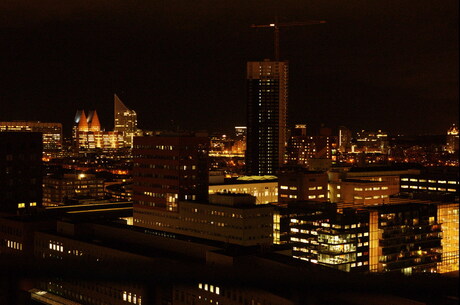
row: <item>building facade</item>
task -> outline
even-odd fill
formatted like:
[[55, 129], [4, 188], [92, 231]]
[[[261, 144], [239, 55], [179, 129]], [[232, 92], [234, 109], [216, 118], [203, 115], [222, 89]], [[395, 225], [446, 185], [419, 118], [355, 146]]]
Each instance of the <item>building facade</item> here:
[[328, 175], [324, 172], [315, 172], [302, 169], [291, 171], [281, 171], [278, 178], [279, 180], [278, 202], [301, 201], [308, 200], [325, 202], [327, 201], [328, 187]]
[[60, 123], [43, 122], [23, 121], [13, 121], [11, 122], [0, 122], [0, 132], [6, 131], [29, 132], [38, 132], [42, 134], [43, 143], [43, 147], [44, 151], [51, 151], [60, 150], [62, 147], [63, 136], [62, 135], [62, 124]]
[[114, 98], [114, 131], [121, 133], [123, 137], [124, 147], [132, 148], [134, 136], [136, 136], [138, 132], [137, 125], [137, 115], [135, 111], [128, 108], [119, 98], [115, 93]]
[[133, 197], [135, 208], [134, 217], [144, 217], [138, 211], [146, 209], [157, 209], [169, 211], [178, 211], [178, 201], [193, 200], [207, 200], [208, 192], [208, 161], [209, 141], [208, 136], [196, 136], [192, 134], [174, 134], [168, 135], [145, 137], [135, 137], [133, 152], [134, 159], [133, 172]]
[[99, 149], [105, 151], [115, 150], [124, 147], [124, 143], [123, 134], [118, 131], [103, 131], [96, 111], [90, 111], [87, 117], [83, 109], [76, 112], [73, 130], [73, 141], [75, 149], [80, 150], [94, 150]]
[[144, 210], [140, 211], [134, 210], [134, 225], [152, 229], [226, 243], [244, 246], [271, 245], [273, 228], [272, 224], [273, 214], [273, 207], [268, 205], [255, 205], [255, 197], [247, 194], [221, 194], [213, 194], [209, 196], [209, 202], [195, 202], [183, 201], [179, 202], [177, 213], [172, 213], [165, 210]]
[[458, 155], [459, 147], [459, 131], [458, 127], [454, 124], [448, 129], [447, 133], [446, 144], [446, 150], [451, 153], [457, 153]]
[[42, 205], [42, 159], [43, 149], [42, 134], [34, 132], [0, 132], [0, 211], [10, 212], [25, 211]]
[[95, 175], [83, 174], [65, 174], [61, 177], [55, 176], [48, 176], [43, 178], [43, 206], [56, 206], [65, 204], [67, 200], [79, 197], [83, 197], [95, 199], [101, 199], [105, 197], [104, 184], [104, 179], [96, 178]]
[[247, 136], [246, 159], [246, 173], [249, 175], [265, 175], [276, 174], [279, 168], [284, 162], [285, 148], [287, 139], [286, 134], [287, 109], [288, 95], [288, 63], [275, 61], [266, 60], [259, 62], [247, 62], [247, 95], [248, 99], [247, 106]]

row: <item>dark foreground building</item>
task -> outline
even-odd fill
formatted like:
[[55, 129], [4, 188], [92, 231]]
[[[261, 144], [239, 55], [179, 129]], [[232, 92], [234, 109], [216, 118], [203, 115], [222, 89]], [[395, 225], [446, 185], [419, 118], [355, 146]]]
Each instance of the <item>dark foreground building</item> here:
[[0, 132], [0, 211], [14, 213], [21, 212], [41, 206], [42, 202], [42, 153], [43, 149], [42, 134], [33, 132], [28, 133], [18, 132]]

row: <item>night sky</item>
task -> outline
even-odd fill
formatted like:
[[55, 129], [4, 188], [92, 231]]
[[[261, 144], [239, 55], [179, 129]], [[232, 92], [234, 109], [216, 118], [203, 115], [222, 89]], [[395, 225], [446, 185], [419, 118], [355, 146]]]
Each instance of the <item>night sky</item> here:
[[230, 130], [236, 125], [245, 125], [246, 100], [245, 81], [246, 61], [273, 57], [273, 33], [271, 29], [251, 29], [250, 24], [272, 23], [276, 14], [281, 21], [328, 20], [327, 24], [281, 29], [281, 58], [290, 60], [290, 84], [289, 123], [306, 123], [314, 128], [322, 123], [334, 128], [342, 124], [353, 129], [383, 129], [393, 133], [444, 133], [451, 123], [458, 123], [458, 0], [429, 1], [419, 0], [390, 1], [326, 0], [297, 1], [205, 0], [135, 0], [51, 1], [1, 0], [0, 5], [0, 120], [37, 120], [62, 122], [68, 131], [77, 109], [97, 109], [103, 126], [107, 129], [113, 128], [113, 94], [117, 93], [127, 106], [137, 111], [140, 128], [165, 129], [177, 124], [184, 129]]

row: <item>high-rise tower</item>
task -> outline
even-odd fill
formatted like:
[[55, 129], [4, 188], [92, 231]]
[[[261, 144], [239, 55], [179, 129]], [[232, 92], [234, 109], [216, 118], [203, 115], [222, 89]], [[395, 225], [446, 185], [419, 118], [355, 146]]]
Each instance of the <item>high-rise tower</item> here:
[[288, 65], [287, 61], [271, 61], [267, 59], [260, 62], [247, 62], [247, 86], [248, 92], [247, 115], [247, 135], [246, 168], [248, 174], [259, 175], [275, 174], [284, 161], [286, 138], [287, 105], [288, 97]]
[[124, 104], [115, 93], [114, 98], [114, 131], [118, 131], [123, 133], [124, 143], [124, 147], [132, 147], [133, 142], [133, 138], [136, 134], [137, 130], [137, 115], [135, 111], [128, 108]]

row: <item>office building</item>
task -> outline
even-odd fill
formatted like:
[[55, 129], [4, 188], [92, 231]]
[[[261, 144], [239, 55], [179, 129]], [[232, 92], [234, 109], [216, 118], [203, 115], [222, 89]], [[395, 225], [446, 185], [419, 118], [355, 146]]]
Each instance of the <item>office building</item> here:
[[62, 135], [62, 124], [60, 123], [43, 122], [23, 121], [12, 121], [10, 122], [0, 122], [0, 132], [8, 131], [13, 132], [38, 132], [42, 134], [43, 144], [43, 151], [51, 151], [60, 150], [62, 147], [63, 136]]
[[68, 204], [70, 199], [82, 198], [103, 199], [105, 195], [104, 188], [104, 179], [98, 178], [94, 175], [79, 173], [81, 174], [65, 174], [61, 176], [47, 176], [43, 178], [43, 206], [55, 206]]
[[247, 127], [245, 126], [235, 126], [235, 135], [236, 139], [241, 140], [245, 140], [247, 135]]
[[134, 135], [135, 137], [138, 133], [137, 124], [137, 115], [135, 111], [128, 108], [119, 98], [115, 93], [114, 98], [114, 131], [122, 133], [124, 143], [124, 147], [132, 148]]
[[300, 168], [289, 170], [284, 170], [280, 172], [278, 177], [279, 181], [278, 202], [303, 201], [317, 201], [326, 202], [328, 199], [328, 177], [327, 173], [323, 172], [308, 171], [307, 169]]
[[332, 202], [340, 202], [346, 204], [350, 206], [361, 206], [376, 205], [388, 203], [390, 199], [390, 195], [394, 194], [392, 189], [387, 181], [381, 181], [357, 179], [346, 179], [341, 181], [340, 186], [340, 200], [334, 201]]
[[448, 129], [447, 133], [446, 144], [446, 150], [451, 153], [457, 153], [458, 155], [459, 147], [459, 131], [458, 127], [454, 124]]
[[222, 193], [233, 193], [248, 194], [254, 196], [256, 199], [256, 204], [264, 204], [276, 202], [278, 201], [278, 181], [276, 176], [243, 176], [235, 179], [224, 179], [226, 180], [218, 183], [210, 183], [209, 188], [209, 194]]
[[273, 218], [273, 207], [268, 205], [255, 205], [255, 197], [248, 194], [230, 194], [218, 193], [209, 196], [209, 202], [197, 201], [179, 201], [176, 213], [172, 213], [166, 210], [152, 209], [147, 209], [140, 211], [135, 208], [134, 213], [134, 225], [151, 229], [216, 241], [242, 246], [271, 245], [273, 228], [272, 224]]
[[307, 136], [307, 129], [305, 124], [297, 124], [291, 131], [291, 135], [288, 141], [286, 154], [287, 158], [287, 164], [292, 165], [300, 165], [306, 168], [308, 168], [310, 160], [315, 157], [316, 153], [316, 148], [315, 143], [312, 136]]
[[[458, 267], [458, 236], [454, 235], [458, 230], [458, 203], [421, 202], [403, 199], [395, 199], [387, 204], [346, 208], [329, 204], [318, 207], [311, 205], [304, 205], [304, 213], [291, 213], [290, 226], [290, 241], [293, 246], [293, 257], [344, 271], [373, 272], [400, 272], [406, 275], [419, 272], [449, 272]], [[448, 238], [442, 243], [444, 231]], [[444, 227], [441, 221], [446, 221]]]
[[23, 212], [42, 205], [42, 153], [43, 149], [42, 134], [34, 132], [0, 132], [0, 211], [11, 212]]
[[208, 192], [208, 163], [209, 139], [206, 135], [183, 134], [168, 134], [146, 137], [135, 137], [133, 152], [134, 159], [133, 174], [133, 198], [135, 206], [135, 217], [144, 217], [141, 211], [155, 209], [170, 211], [177, 211], [179, 201], [192, 200], [207, 200]]
[[300, 165], [313, 171], [320, 170], [327, 170], [331, 168], [332, 164], [336, 164], [337, 146], [337, 136], [332, 136], [332, 132], [331, 128], [321, 127], [316, 135], [307, 135], [306, 124], [298, 124], [291, 130], [291, 134], [287, 146], [287, 164], [294, 165]]
[[458, 197], [459, 191], [459, 176], [458, 172], [446, 174], [442, 173], [434, 173], [427, 172], [416, 175], [412, 174], [401, 175], [400, 180], [401, 193], [428, 194], [450, 194]]
[[105, 131], [101, 129], [101, 125], [96, 111], [90, 111], [87, 117], [84, 110], [78, 110], [76, 114], [73, 129], [73, 141], [75, 149], [87, 151], [95, 150], [112, 151], [124, 147], [124, 143], [123, 134], [118, 131]]
[[362, 130], [357, 133], [356, 145], [352, 147], [352, 151], [354, 152], [377, 153], [388, 154], [388, 137], [387, 133], [380, 130], [376, 131]]
[[271, 175], [276, 174], [280, 166], [284, 164], [285, 147], [287, 142], [286, 133], [287, 110], [288, 94], [288, 63], [276, 61], [265, 60], [260, 62], [247, 62], [247, 88], [248, 92], [247, 113], [247, 137], [246, 160], [246, 173], [249, 175]]
[[352, 138], [352, 134], [351, 130], [350, 130], [344, 126], [340, 126], [339, 129], [339, 142], [338, 149], [341, 153], [345, 153], [351, 150]]

